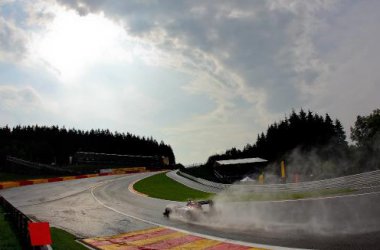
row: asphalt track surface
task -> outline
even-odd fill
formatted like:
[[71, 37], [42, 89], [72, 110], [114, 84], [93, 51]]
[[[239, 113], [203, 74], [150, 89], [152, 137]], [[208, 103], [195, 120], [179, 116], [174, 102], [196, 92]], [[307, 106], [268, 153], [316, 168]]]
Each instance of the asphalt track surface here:
[[179, 220], [167, 219], [162, 216], [162, 212], [167, 204], [173, 202], [141, 196], [130, 192], [128, 188], [131, 183], [155, 173], [138, 174], [117, 176], [109, 176], [35, 185], [1, 190], [0, 194], [26, 214], [41, 221], [49, 221], [51, 225], [62, 228], [73, 233], [82, 238], [111, 235], [159, 226], [165, 226], [195, 233], [232, 240], [250, 243], [254, 246], [274, 246], [269, 248], [285, 247], [294, 248], [331, 249], [380, 249], [380, 193], [375, 193], [324, 199], [313, 199], [298, 201], [274, 202], [238, 202], [226, 204], [217, 204], [216, 208], [221, 210], [221, 217], [208, 221], [200, 221], [201, 225]]

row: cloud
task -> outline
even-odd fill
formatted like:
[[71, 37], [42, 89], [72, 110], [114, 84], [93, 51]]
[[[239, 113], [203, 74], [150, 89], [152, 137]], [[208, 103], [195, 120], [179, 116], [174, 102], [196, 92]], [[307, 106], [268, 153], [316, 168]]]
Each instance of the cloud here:
[[[161, 64], [192, 74], [195, 79], [183, 87], [191, 94], [204, 94], [216, 103], [215, 109], [200, 116], [191, 117], [191, 123], [197, 128], [202, 128], [211, 140], [218, 140], [214, 134], [212, 126], [219, 128], [219, 133], [224, 134], [229, 130], [217, 125], [222, 122], [231, 128], [238, 120], [252, 124], [253, 130], [245, 130], [241, 139], [231, 138], [232, 142], [241, 145], [249, 142], [272, 121], [281, 117], [293, 107], [299, 107], [305, 104], [299, 85], [321, 74], [327, 66], [319, 57], [312, 39], [321, 26], [318, 16], [326, 14], [336, 6], [330, 1], [273, 1], [269, 2], [259, 1], [220, 1], [216, 2], [192, 1], [168, 1], [152, 2], [130, 1], [126, 2], [112, 1], [70, 1], [60, 0], [59, 2], [82, 13], [102, 13], [106, 16], [123, 23], [128, 34], [147, 44], [153, 44], [161, 54]], [[189, 121], [175, 125], [187, 131]]]
[[43, 0], [38, 0], [31, 2], [22, 2], [15, 0], [9, 0], [0, 2], [0, 61], [16, 63], [24, 63], [26, 59], [32, 52], [29, 47], [34, 32], [42, 30], [54, 17], [54, 5]]
[[315, 46], [321, 61], [326, 62], [326, 67], [309, 84], [305, 83], [300, 86], [302, 93], [310, 99], [310, 106], [315, 109], [330, 113], [342, 120], [348, 134], [349, 132], [349, 127], [353, 125], [357, 115], [365, 115], [380, 106], [380, 100], [377, 93], [380, 93], [380, 73], [377, 69], [377, 65], [379, 64], [380, 52], [378, 45], [380, 42], [380, 34], [377, 29], [377, 25], [380, 21], [375, 9], [380, 8], [380, 3], [377, 1], [367, 1], [363, 2], [355, 2], [349, 6], [345, 6], [335, 11], [334, 18], [327, 19], [320, 29], [320, 36], [315, 39]]
[[[306, 2], [302, 1], [276, 1], [269, 3], [258, 1], [254, 2], [234, 1], [217, 1], [219, 3], [199, 1], [178, 1], [174, 3], [170, 1], [150, 2], [129, 1], [121, 3], [117, 1], [62, 1], [58, 1], [83, 13], [94, 12], [101, 12], [110, 18], [123, 22], [127, 32], [131, 35], [155, 46], [176, 59], [178, 65], [198, 73], [206, 73], [220, 83], [226, 86], [230, 86], [231, 90], [240, 89], [241, 94], [262, 88], [266, 90], [271, 99], [279, 102], [276, 108], [276, 101], [272, 101], [265, 107], [273, 112], [283, 111], [279, 109], [285, 105], [289, 107], [301, 105], [298, 95], [296, 78], [303, 74], [310, 76], [319, 72], [324, 67], [317, 57], [312, 40], [312, 36], [318, 27], [318, 14], [332, 7], [331, 1]], [[293, 99], [293, 103], [285, 102], [289, 99]]]
[[[147, 98], [149, 105], [140, 108], [147, 110], [152, 106], [157, 107], [154, 111], [173, 110], [167, 106], [174, 105], [177, 111], [186, 113], [180, 120], [174, 118], [160, 128], [163, 137], [175, 141], [174, 148], [182, 148], [179, 158], [191, 163], [186, 151], [197, 150], [192, 157], [199, 159], [199, 154], [206, 158], [209, 151], [219, 151], [234, 146], [242, 147], [247, 143], [253, 143], [258, 133], [266, 129], [269, 124], [284, 117], [293, 108], [303, 107], [321, 113], [327, 112], [342, 120], [347, 129], [353, 122], [357, 113], [368, 113], [380, 104], [380, 100], [376, 95], [380, 90], [378, 82], [379, 40], [376, 24], [380, 22], [376, 10], [380, 7], [378, 1], [314, 1], [292, 0], [256, 1], [146, 1], [86, 0], [56, 0], [57, 6], [50, 1], [38, 0], [39, 5], [27, 4], [24, 8], [24, 21], [20, 22], [18, 17], [9, 15], [0, 19], [1, 31], [0, 57], [16, 59], [25, 56], [30, 33], [38, 31], [40, 35], [46, 35], [48, 26], [59, 19], [57, 13], [62, 13], [62, 5], [69, 14], [74, 9], [83, 18], [70, 14], [81, 20], [97, 17], [111, 20], [125, 30], [123, 41], [112, 47], [121, 47], [112, 54], [130, 58], [129, 62], [140, 63], [146, 67], [166, 69], [175, 74], [179, 72], [186, 76], [186, 81], [177, 76], [178, 85], [173, 92], [173, 84], [162, 83], [163, 92], [207, 103], [207, 107], [189, 108], [189, 102], [156, 102], [162, 97], [137, 86], [128, 90], [136, 92], [136, 96]], [[87, 49], [72, 49], [63, 53], [64, 65], [69, 66], [66, 71], [72, 72], [76, 62], [93, 63], [93, 68], [104, 64], [103, 74], [111, 74], [106, 64], [112, 65], [114, 61], [91, 57], [91, 49], [82, 57], [74, 57]], [[53, 52], [62, 51], [51, 45], [52, 51], [45, 58], [47, 63], [61, 71], [62, 63]], [[116, 107], [140, 106], [138, 99], [128, 101], [110, 102]], [[122, 98], [121, 94], [108, 90], [115, 84], [109, 84], [102, 92]], [[159, 122], [161, 114], [157, 114], [154, 119], [146, 115], [139, 118]], [[100, 39], [88, 36], [87, 44]], [[71, 86], [84, 85], [76, 79]], [[111, 119], [105, 110], [104, 119]], [[143, 78], [153, 78], [157, 75], [147, 75]], [[61, 79], [62, 83], [68, 85], [66, 79]], [[87, 73], [91, 72], [91, 67], [86, 67]], [[109, 52], [108, 45], [102, 51]], [[78, 45], [74, 38], [71, 44]], [[63, 37], [72, 37], [69, 33]], [[124, 81], [129, 82], [126, 75]], [[52, 45], [51, 40], [46, 43]]]
[[2, 119], [2, 125], [8, 124], [12, 126], [20, 124], [38, 124], [45, 124], [51, 119], [51, 115], [46, 105], [39, 94], [34, 88], [29, 86], [23, 87], [17, 87], [10, 85], [0, 85], [0, 112]]
[[0, 61], [17, 61], [22, 59], [27, 49], [26, 50], [27, 37], [24, 32], [20, 29], [11, 21], [6, 20], [0, 16]]

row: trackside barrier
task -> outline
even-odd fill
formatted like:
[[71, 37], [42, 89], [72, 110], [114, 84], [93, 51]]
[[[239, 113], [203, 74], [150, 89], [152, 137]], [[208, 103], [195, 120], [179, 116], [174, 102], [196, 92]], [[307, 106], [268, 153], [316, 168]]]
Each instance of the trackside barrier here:
[[50, 170], [56, 172], [73, 174], [77, 174], [77, 172], [72, 170], [64, 169], [57, 167], [51, 165], [38, 163], [25, 160], [10, 156], [8, 156], [6, 157], [7, 161], [24, 166], [31, 168], [42, 170]]
[[380, 187], [380, 169], [375, 171], [367, 172], [358, 174], [334, 178], [315, 181], [281, 184], [265, 184], [261, 185], [245, 183], [228, 184], [224, 184], [213, 182], [200, 178], [195, 177], [180, 171], [176, 171], [179, 175], [187, 178], [195, 182], [221, 190], [229, 188], [235, 188], [244, 187], [244, 191], [255, 192], [260, 192], [264, 193], [273, 192], [294, 192], [315, 191], [325, 189], [339, 189], [366, 190], [376, 189]]
[[1, 205], [4, 209], [5, 213], [5, 218], [10, 221], [17, 231], [18, 237], [22, 246], [22, 249], [31, 250], [38, 250], [47, 249], [43, 246], [32, 246], [31, 243], [30, 236], [28, 228], [28, 223], [32, 222], [33, 221], [16, 208], [4, 198], [5, 197], [0, 196], [0, 207]]
[[107, 173], [118, 174], [133, 173], [144, 172], [146, 171], [146, 167], [131, 167], [129, 168], [125, 168], [107, 169], [100, 169], [100, 173]]
[[44, 179], [38, 179], [28, 180], [16, 181], [0, 182], [0, 189], [30, 185], [37, 184], [55, 182], [70, 180], [88, 178], [111, 175], [126, 174], [145, 172], [147, 171], [145, 167], [136, 167], [132, 168], [125, 168], [121, 170], [117, 169], [114, 169], [118, 171], [112, 171], [108, 173], [90, 174], [73, 176], [59, 177], [50, 178]]

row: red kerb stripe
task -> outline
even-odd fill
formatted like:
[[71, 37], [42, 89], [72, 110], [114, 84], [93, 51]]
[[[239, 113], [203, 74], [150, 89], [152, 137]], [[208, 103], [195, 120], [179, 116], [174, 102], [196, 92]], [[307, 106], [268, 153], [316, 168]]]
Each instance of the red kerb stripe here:
[[57, 177], [55, 178], [48, 178], [48, 182], [56, 182], [64, 180], [62, 179], [64, 178]]
[[244, 246], [228, 243], [222, 243], [205, 249], [209, 250], [241, 250], [250, 249], [250, 247]]
[[201, 238], [196, 236], [191, 235], [187, 235], [182, 237], [181, 237], [158, 242], [159, 243], [148, 244], [150, 245], [144, 245], [143, 247], [147, 249], [168, 249], [184, 244], [192, 242], [198, 240], [202, 239]]
[[100, 247], [100, 246], [113, 245], [113, 243], [111, 243], [111, 242], [107, 240], [102, 240], [104, 241], [94, 241], [90, 243], [87, 243], [93, 246]]
[[109, 239], [110, 242], [115, 243], [132, 242], [134, 241], [148, 239], [148, 238], [160, 236], [172, 233], [175, 231], [168, 229], [162, 229], [164, 230], [155, 231], [150, 233], [140, 234], [128, 236], [123, 237], [114, 239]]
[[24, 181], [19, 181], [19, 185], [21, 186], [30, 185], [34, 184], [33, 181], [26, 180]]
[[89, 177], [86, 175], [79, 175], [74, 177], [76, 178], [74, 179], [80, 179]]

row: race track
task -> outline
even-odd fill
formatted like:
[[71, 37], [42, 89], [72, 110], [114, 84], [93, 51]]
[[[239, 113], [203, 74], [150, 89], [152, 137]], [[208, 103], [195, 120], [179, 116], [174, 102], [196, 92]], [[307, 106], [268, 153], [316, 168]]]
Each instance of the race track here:
[[131, 193], [128, 188], [132, 182], [155, 173], [138, 174], [118, 176], [109, 176], [44, 184], [1, 190], [0, 194], [23, 212], [39, 220], [48, 221], [54, 226], [60, 227], [74, 233], [80, 237], [89, 237], [118, 234], [130, 231], [149, 228], [159, 225], [232, 240], [275, 246], [302, 248], [335, 249], [379, 249], [380, 240], [380, 193], [374, 193], [324, 199], [313, 199], [298, 201], [276, 202], [251, 202], [217, 203], [216, 207], [220, 213], [216, 219], [201, 221], [201, 225], [188, 223], [182, 221], [165, 219], [161, 214], [169, 201], [150, 198]]

